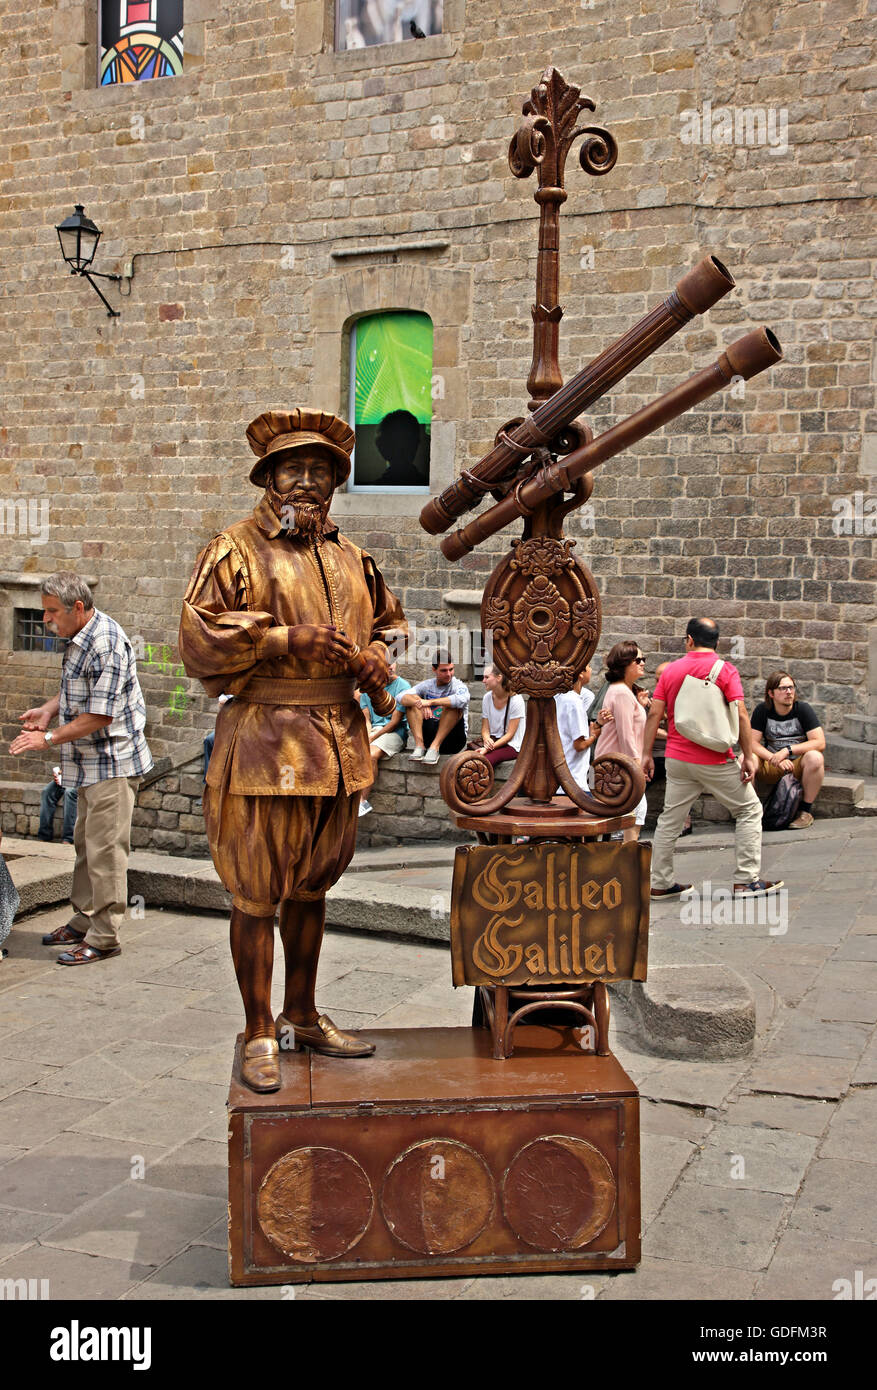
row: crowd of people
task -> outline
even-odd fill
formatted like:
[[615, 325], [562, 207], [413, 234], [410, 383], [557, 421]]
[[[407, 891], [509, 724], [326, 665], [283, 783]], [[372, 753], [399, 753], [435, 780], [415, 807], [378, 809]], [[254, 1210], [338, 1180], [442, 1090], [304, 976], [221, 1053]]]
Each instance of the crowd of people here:
[[[718, 658], [719, 628], [711, 619], [693, 619], [687, 624], [682, 657], [656, 665], [652, 690], [648, 688], [648, 658], [640, 643], [630, 639], [615, 644], [606, 655], [601, 689], [593, 691], [591, 666], [578, 673], [573, 689], [555, 696], [557, 725], [567, 765], [577, 786], [589, 787], [592, 759], [621, 753], [642, 767], [648, 782], [664, 782], [664, 804], [655, 829], [652, 860], [652, 895], [657, 898], [682, 894], [689, 886], [675, 881], [674, 856], [676, 841], [692, 831], [691, 808], [700, 795], [711, 795], [730, 812], [735, 822], [736, 870], [733, 891], [739, 896], [759, 896], [777, 891], [783, 884], [761, 876], [761, 837], [772, 792], [784, 778], [796, 788], [787, 820], [770, 828], [806, 829], [813, 824], [813, 806], [824, 779], [825, 736], [813, 707], [799, 697], [794, 677], [784, 669], [772, 672], [750, 718], [739, 673], [732, 662]], [[492, 665], [485, 666], [480, 738], [467, 741], [470, 691], [456, 676], [449, 653], [438, 651], [433, 660], [433, 676], [411, 687], [396, 677], [388, 689], [398, 700], [394, 715], [377, 717], [367, 696], [360, 699], [369, 720], [374, 762], [404, 750], [406, 717], [414, 741], [410, 759], [434, 765], [440, 754], [475, 749], [492, 765], [518, 757], [526, 730], [526, 701]], [[687, 678], [705, 686], [715, 683], [729, 710], [735, 710], [740, 753], [734, 751], [730, 737], [722, 748], [707, 747], [675, 727], [676, 700]], [[647, 815], [646, 795], [633, 810], [635, 824], [622, 831], [625, 842], [638, 840]]]
[[[692, 619], [686, 627], [684, 656], [655, 666], [655, 686], [648, 688], [648, 656], [636, 640], [618, 641], [606, 655], [601, 689], [593, 691], [591, 666], [580, 672], [571, 691], [555, 695], [557, 725], [567, 765], [577, 786], [589, 787], [592, 759], [620, 753], [640, 765], [648, 781], [664, 781], [663, 806], [655, 828], [652, 853], [652, 897], [678, 896], [690, 886], [676, 881], [674, 857], [677, 840], [691, 831], [691, 808], [701, 794], [713, 796], [735, 820], [735, 895], [755, 897], [776, 891], [782, 883], [761, 877], [761, 842], [765, 810], [780, 788], [791, 789], [789, 828], [808, 829], [824, 776], [825, 737], [817, 713], [800, 695], [792, 673], [774, 670], [750, 717], [737, 668], [717, 655], [719, 628], [711, 619]], [[62, 573], [46, 581], [43, 597], [45, 627], [64, 644], [59, 694], [20, 716], [22, 731], [10, 745], [13, 755], [57, 749], [60, 762], [41, 798], [39, 838], [51, 840], [56, 806], [63, 800], [63, 841], [75, 845], [71, 920], [42, 938], [45, 945], [65, 948], [57, 958], [64, 965], [88, 964], [119, 954], [132, 814], [138, 780], [153, 764], [144, 735], [146, 712], [131, 644], [119, 624], [96, 608], [88, 585], [75, 574]], [[469, 739], [470, 688], [458, 678], [449, 652], [435, 651], [431, 675], [411, 686], [392, 664], [387, 689], [395, 704], [391, 713], [379, 715], [367, 693], [358, 696], [368, 727], [373, 779], [381, 762], [402, 754], [411, 738], [410, 761], [434, 766], [440, 757], [472, 748], [493, 765], [518, 758], [526, 732], [526, 701], [494, 666], [486, 665], [479, 734]], [[676, 703], [688, 679], [719, 689], [729, 710], [736, 710], [739, 747], [706, 747], [676, 727]], [[637, 841], [648, 810], [643, 795], [622, 838]], [[359, 815], [373, 809], [364, 795]]]

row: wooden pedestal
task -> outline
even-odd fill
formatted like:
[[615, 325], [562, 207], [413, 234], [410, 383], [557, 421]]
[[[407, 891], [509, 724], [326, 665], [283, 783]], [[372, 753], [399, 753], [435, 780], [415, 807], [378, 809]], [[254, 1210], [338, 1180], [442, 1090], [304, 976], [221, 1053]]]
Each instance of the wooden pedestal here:
[[366, 1033], [378, 1049], [370, 1059], [333, 1059], [305, 1053], [282, 1052], [282, 1089], [260, 1097], [239, 1081], [242, 1040], [238, 1039], [229, 1098], [229, 1224], [230, 1280], [233, 1285], [634, 1268], [640, 1257], [639, 1096], [617, 1059], [583, 1054], [574, 1029], [520, 1026], [513, 1058], [495, 1062], [488, 1030], [471, 1028], [390, 1030]]

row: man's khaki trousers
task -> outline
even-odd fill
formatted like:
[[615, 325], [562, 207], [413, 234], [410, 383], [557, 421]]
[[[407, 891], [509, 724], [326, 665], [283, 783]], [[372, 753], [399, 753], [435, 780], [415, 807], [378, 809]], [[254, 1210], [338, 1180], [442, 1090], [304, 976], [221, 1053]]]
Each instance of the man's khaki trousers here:
[[762, 805], [751, 782], [742, 783], [738, 762], [715, 765], [696, 764], [665, 758], [666, 786], [664, 808], [658, 820], [653, 841], [651, 865], [651, 886], [657, 890], [674, 887], [674, 856], [676, 843], [692, 804], [702, 792], [711, 795], [730, 811], [735, 821], [736, 883], [749, 883], [760, 876], [762, 828]]
[[115, 777], [79, 788], [77, 817], [74, 835], [76, 856], [70, 901], [75, 912], [69, 924], [77, 931], [85, 931], [85, 943], [101, 951], [120, 946], [119, 933], [127, 905], [127, 869], [130, 846], [131, 821], [139, 778]]

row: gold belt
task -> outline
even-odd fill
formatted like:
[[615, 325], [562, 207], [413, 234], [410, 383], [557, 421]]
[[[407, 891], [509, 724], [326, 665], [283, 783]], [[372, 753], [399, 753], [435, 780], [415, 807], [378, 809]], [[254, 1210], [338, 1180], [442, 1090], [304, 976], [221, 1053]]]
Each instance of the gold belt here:
[[242, 701], [262, 704], [290, 706], [333, 705], [353, 701], [355, 681], [348, 677], [319, 679], [265, 678], [254, 677], [236, 697]]

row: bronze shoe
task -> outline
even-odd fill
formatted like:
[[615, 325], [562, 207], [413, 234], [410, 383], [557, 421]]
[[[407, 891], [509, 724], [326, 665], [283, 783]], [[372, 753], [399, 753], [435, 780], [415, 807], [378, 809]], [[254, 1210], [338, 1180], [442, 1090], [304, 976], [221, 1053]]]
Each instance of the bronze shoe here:
[[279, 1089], [281, 1082], [278, 1044], [275, 1039], [260, 1037], [245, 1043], [241, 1072], [242, 1079], [249, 1088], [257, 1092], [269, 1092]]
[[376, 1046], [338, 1028], [327, 1015], [320, 1015], [315, 1025], [305, 1026], [294, 1024], [281, 1013], [276, 1020], [277, 1037], [288, 1046], [291, 1039], [294, 1050], [298, 1051], [307, 1048], [323, 1055], [343, 1057], [361, 1057], [373, 1055]]

